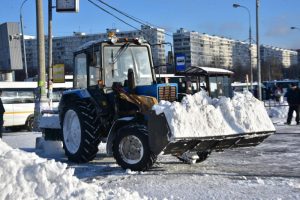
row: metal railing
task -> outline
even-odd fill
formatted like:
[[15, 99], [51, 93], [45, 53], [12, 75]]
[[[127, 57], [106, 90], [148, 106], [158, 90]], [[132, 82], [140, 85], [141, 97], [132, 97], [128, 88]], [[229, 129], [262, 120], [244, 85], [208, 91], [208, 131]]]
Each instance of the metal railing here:
[[279, 101], [273, 100], [275, 99], [264, 100], [264, 105], [266, 108], [277, 107], [285, 106], [289, 106], [285, 98], [283, 100]]

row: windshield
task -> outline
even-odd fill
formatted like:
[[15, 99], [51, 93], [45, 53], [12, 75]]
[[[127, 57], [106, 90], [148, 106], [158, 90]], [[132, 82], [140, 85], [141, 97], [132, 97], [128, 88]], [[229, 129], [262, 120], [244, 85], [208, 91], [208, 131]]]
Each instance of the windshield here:
[[121, 46], [104, 46], [104, 59], [105, 81], [105, 85], [110, 88], [114, 82], [119, 82], [123, 84], [127, 77], [128, 69], [132, 68], [135, 76], [135, 83], [138, 87], [138, 85], [150, 85], [153, 80], [151, 71], [151, 67], [148, 49], [146, 46], [125, 46]]

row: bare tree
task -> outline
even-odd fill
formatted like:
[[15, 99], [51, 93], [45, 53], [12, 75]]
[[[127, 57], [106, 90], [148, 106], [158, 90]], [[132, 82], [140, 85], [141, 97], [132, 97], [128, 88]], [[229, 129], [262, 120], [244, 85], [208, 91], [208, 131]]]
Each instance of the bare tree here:
[[240, 61], [238, 59], [235, 63], [234, 67], [233, 68], [234, 75], [233, 76], [233, 81], [242, 82], [246, 82], [246, 75], [248, 74], [249, 77], [250, 73], [250, 69], [248, 69], [242, 65]]
[[283, 78], [294, 79], [300, 79], [300, 62], [299, 64], [290, 66], [290, 67], [284, 70], [284, 73], [285, 77]]
[[273, 80], [278, 80], [283, 79], [283, 67], [281, 63], [278, 59], [274, 58], [270, 58], [262, 62], [261, 69], [261, 73], [262, 81]]

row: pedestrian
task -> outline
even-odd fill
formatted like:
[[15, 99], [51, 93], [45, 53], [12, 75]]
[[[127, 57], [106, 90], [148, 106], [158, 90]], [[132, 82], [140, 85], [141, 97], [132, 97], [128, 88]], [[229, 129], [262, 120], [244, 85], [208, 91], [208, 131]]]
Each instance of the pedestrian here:
[[2, 138], [3, 124], [4, 123], [3, 116], [5, 111], [2, 101], [1, 97], [2, 95], [2, 91], [0, 88], [0, 138]]
[[291, 87], [289, 89], [286, 94], [287, 101], [289, 105], [288, 115], [286, 124], [290, 125], [293, 115], [294, 110], [296, 113], [296, 122], [298, 126], [299, 124], [299, 118], [300, 100], [300, 91], [298, 87], [295, 83], [291, 83]]
[[274, 92], [275, 100], [278, 102], [282, 102], [282, 101], [281, 98], [282, 100], [282, 95], [283, 91], [282, 91], [281, 87], [277, 86]]

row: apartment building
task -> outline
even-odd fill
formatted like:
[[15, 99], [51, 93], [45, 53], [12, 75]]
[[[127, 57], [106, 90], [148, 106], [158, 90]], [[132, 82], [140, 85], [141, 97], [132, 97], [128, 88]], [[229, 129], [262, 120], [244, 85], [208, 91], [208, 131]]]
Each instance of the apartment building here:
[[[250, 56], [249, 47], [249, 43], [228, 38], [217, 36], [209, 35], [204, 33], [200, 33], [193, 31], [188, 31], [182, 28], [173, 34], [174, 50], [175, 53], [182, 53], [186, 55], [187, 66], [194, 66], [201, 65], [226, 68], [230, 69], [237, 66], [246, 67], [250, 66], [250, 58], [251, 60], [251, 64], [254, 69], [257, 65], [257, 51], [256, 44], [251, 44], [251, 58]], [[286, 49], [264, 45], [261, 45], [260, 51], [261, 59], [264, 63], [264, 61], [276, 60], [278, 63], [287, 68], [293, 65], [298, 64], [298, 52], [293, 50]]]
[[293, 50], [285, 49], [277, 47], [266, 45], [261, 45], [260, 52], [262, 61], [270, 63], [276, 63], [283, 66], [283, 67], [288, 68], [293, 65], [297, 65], [299, 61], [298, 60], [298, 52]]
[[[73, 52], [77, 50], [81, 46], [90, 41], [97, 40], [106, 40], [108, 36], [107, 35], [108, 32], [114, 31], [118, 37], [122, 37], [135, 38], [142, 37], [147, 40], [151, 44], [153, 44], [152, 49], [153, 58], [154, 62], [154, 66], [165, 65], [166, 61], [165, 54], [165, 45], [154, 45], [156, 44], [165, 42], [165, 30], [161, 29], [143, 25], [140, 30], [130, 31], [125, 31], [121, 32], [116, 29], [107, 29], [106, 33], [92, 34], [87, 34], [79, 32], [74, 32], [72, 36], [54, 37], [53, 40], [53, 64], [64, 63], [67, 70], [71, 70], [73, 65]], [[34, 38], [30, 38], [25, 40], [26, 51], [27, 61], [28, 68], [33, 68], [37, 69], [37, 40]], [[45, 36], [46, 54], [48, 54], [48, 38]], [[46, 57], [46, 63], [48, 63], [47, 55]], [[162, 71], [166, 71], [166, 69], [162, 69]]]
[[[232, 65], [233, 63], [232, 67], [236, 66], [240, 66], [245, 67], [249, 66], [251, 62], [252, 69], [257, 67], [257, 58], [256, 60], [257, 54], [257, 48], [256, 44], [251, 44], [251, 48], [249, 47], [249, 43], [237, 40], [234, 40], [232, 44], [232, 58], [233, 60]], [[250, 55], [250, 50], [251, 52], [251, 58]]]
[[[185, 53], [187, 66], [205, 66], [220, 67], [228, 69], [233, 69], [233, 67], [243, 67], [248, 68], [250, 64], [250, 57], [252, 68], [257, 68], [257, 58], [256, 44], [251, 44], [251, 58], [249, 52], [249, 43], [219, 36], [210, 35], [205, 33], [200, 33], [193, 31], [188, 31], [182, 28], [173, 33], [173, 39], [174, 53]], [[142, 37], [152, 44], [152, 49], [154, 66], [166, 65], [166, 60], [165, 45], [157, 45], [165, 42], [165, 30], [142, 25], [140, 30], [119, 32], [117, 29], [107, 29], [106, 33], [92, 34], [87, 34], [75, 32], [72, 36], [56, 37], [53, 38], [53, 64], [64, 63], [67, 69], [72, 69], [73, 63], [73, 52], [85, 43], [94, 40], [107, 40], [107, 32], [113, 31], [114, 31], [118, 37], [129, 37], [133, 38]], [[275, 47], [265, 45], [261, 45], [260, 52], [262, 61], [265, 62], [272, 60], [287, 68], [292, 65], [299, 63], [299, 53], [296, 51]], [[37, 57], [36, 38], [26, 39], [26, 51], [28, 68], [37, 68]], [[166, 73], [166, 67], [162, 67], [159, 72]], [[47, 54], [47, 36], [46, 39], [46, 56]], [[46, 57], [46, 64], [47, 62], [47, 55]]]

